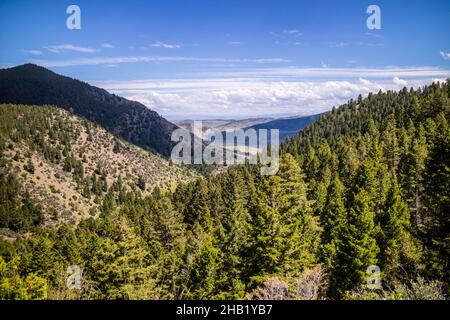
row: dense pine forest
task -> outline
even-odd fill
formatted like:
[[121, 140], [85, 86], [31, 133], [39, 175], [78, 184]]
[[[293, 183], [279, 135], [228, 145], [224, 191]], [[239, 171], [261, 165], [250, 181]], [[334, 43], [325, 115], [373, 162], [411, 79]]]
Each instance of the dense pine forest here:
[[[156, 187], [145, 197], [139, 189], [108, 192], [112, 186], [107, 186], [96, 215], [75, 223], [48, 225], [46, 212], [32, 196], [20, 192], [20, 179], [11, 169], [11, 160], [4, 155], [11, 152], [11, 133], [5, 131], [7, 119], [1, 113], [0, 170], [0, 298], [11, 299], [447, 299], [450, 292], [449, 266], [450, 158], [450, 80], [414, 90], [388, 91], [361, 97], [327, 113], [283, 144], [280, 170], [276, 176], [262, 177], [258, 167], [249, 165], [235, 166], [220, 174], [180, 184], [174, 189]], [[80, 289], [69, 289], [66, 284], [67, 268], [73, 264], [82, 269], [82, 285]], [[368, 266], [379, 266], [381, 286], [377, 288], [368, 287]], [[35, 169], [25, 164], [23, 169], [30, 175]]]

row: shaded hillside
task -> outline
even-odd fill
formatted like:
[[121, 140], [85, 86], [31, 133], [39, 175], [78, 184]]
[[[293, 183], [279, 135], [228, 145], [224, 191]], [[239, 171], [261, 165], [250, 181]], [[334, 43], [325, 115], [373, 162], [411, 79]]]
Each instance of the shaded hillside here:
[[129, 142], [169, 157], [173, 145], [170, 139], [170, 135], [176, 126], [138, 102], [131, 101], [107, 92], [107, 91], [77, 80], [57, 74], [40, 66], [29, 64], [7, 69], [0, 69], [0, 103], [10, 103], [34, 105], [54, 105], [69, 110], [103, 126], [107, 130]]
[[280, 129], [280, 141], [283, 142], [288, 138], [296, 134], [306, 126], [312, 123], [322, 115], [313, 115], [309, 116], [294, 118], [282, 118], [273, 120], [268, 122], [262, 123], [245, 128], [245, 129], [252, 128], [256, 130], [263, 129]]
[[47, 216], [47, 223], [76, 222], [91, 215], [96, 216], [103, 200], [114, 195], [125, 197], [127, 192], [135, 190], [147, 196], [156, 187], [170, 190], [180, 183], [197, 177], [190, 170], [172, 165], [164, 158], [146, 151], [117, 138], [97, 125], [57, 108], [44, 106], [27, 106], [3, 104], [0, 108], [0, 134], [2, 173], [3, 180], [11, 174], [16, 181], [21, 195], [27, 194], [42, 207]]

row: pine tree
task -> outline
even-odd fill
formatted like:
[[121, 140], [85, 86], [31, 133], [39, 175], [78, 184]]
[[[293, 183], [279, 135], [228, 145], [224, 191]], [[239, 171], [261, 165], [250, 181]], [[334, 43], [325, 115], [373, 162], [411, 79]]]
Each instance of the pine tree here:
[[331, 270], [335, 263], [335, 258], [341, 233], [345, 230], [346, 218], [345, 195], [345, 188], [336, 173], [328, 187], [325, 205], [320, 217], [321, 225], [323, 228], [323, 232], [321, 237], [322, 241], [322, 260], [324, 263], [327, 270]]
[[200, 179], [195, 182], [192, 192], [190, 201], [187, 203], [185, 211], [185, 221], [188, 225], [192, 226], [197, 221], [206, 232], [210, 232], [212, 229], [212, 223], [209, 205], [208, 192], [208, 186], [203, 179]]
[[279, 249], [281, 253], [277, 271], [282, 273], [287, 272], [300, 272], [305, 266], [309, 266], [317, 262], [315, 256], [320, 240], [320, 227], [319, 229], [317, 218], [312, 215], [312, 201], [308, 200], [308, 187], [304, 179], [304, 175], [300, 166], [290, 154], [285, 154], [280, 163], [279, 177], [274, 178], [273, 191], [276, 198], [276, 205], [280, 218], [280, 230], [281, 246]]
[[145, 191], [146, 189], [146, 183], [145, 179], [141, 176], [138, 178], [137, 185], [142, 191]]
[[428, 153], [427, 143], [424, 129], [421, 124], [416, 131], [411, 123], [409, 129], [412, 138], [410, 150], [407, 151], [402, 158], [400, 165], [399, 180], [403, 190], [404, 190], [413, 215], [413, 221], [416, 226], [422, 223], [422, 197], [424, 189], [423, 178], [425, 167], [425, 163]]
[[367, 278], [366, 270], [371, 265], [376, 265], [379, 251], [375, 238], [376, 234], [374, 221], [375, 215], [373, 210], [370, 205], [371, 201], [367, 192], [362, 188], [358, 193], [352, 196], [352, 204], [348, 212], [344, 230], [342, 230], [339, 241], [338, 250], [330, 279], [330, 286], [332, 294], [340, 296], [347, 291], [364, 285]]
[[57, 231], [56, 236], [55, 247], [60, 255], [60, 259], [63, 261], [68, 261], [70, 265], [81, 265], [82, 261], [80, 253], [81, 249], [81, 246], [75, 234], [75, 233], [71, 227], [65, 224], [60, 227]]
[[[183, 283], [184, 290], [183, 291], [179, 298], [184, 299], [207, 299], [221, 293], [217, 289], [217, 284], [220, 278], [221, 266], [220, 252], [214, 244], [214, 241], [211, 235], [206, 234], [202, 229], [196, 232], [198, 233], [202, 233], [200, 240], [198, 234], [191, 240], [194, 247], [192, 248], [187, 260], [188, 260], [186, 279]], [[199, 228], [201, 227], [197, 224]]]
[[258, 200], [251, 209], [252, 217], [250, 230], [251, 238], [249, 249], [249, 259], [246, 272], [246, 276], [253, 281], [258, 281], [266, 276], [276, 273], [277, 267], [281, 258], [281, 253], [280, 248], [282, 247], [281, 224], [282, 223], [280, 214], [277, 209], [276, 194], [272, 193], [273, 185], [278, 178], [271, 177], [260, 182], [256, 197]]
[[137, 299], [154, 298], [158, 293], [152, 275], [152, 270], [151, 266], [148, 262], [149, 257], [148, 252], [143, 241], [134, 231], [130, 226], [126, 218], [122, 216], [118, 216], [115, 220], [116, 231], [113, 238], [101, 238], [93, 237], [90, 243], [92, 256], [87, 257], [87, 264], [86, 266], [89, 277], [88, 284], [97, 287], [102, 299]]
[[394, 114], [391, 114], [387, 117], [385, 127], [382, 133], [381, 139], [383, 147], [383, 153], [387, 161], [388, 169], [394, 173], [397, 171], [397, 167], [399, 162], [400, 154], [396, 130], [396, 123]]
[[387, 197], [386, 206], [384, 212], [380, 215], [379, 220], [381, 231], [379, 244], [380, 248], [380, 267], [383, 272], [388, 278], [403, 277], [407, 276], [409, 272], [414, 272], [417, 268], [417, 264], [419, 260], [419, 252], [417, 246], [410, 233], [411, 229], [410, 220], [411, 216], [406, 203], [402, 199], [398, 184], [395, 181], [392, 185]]
[[450, 130], [447, 126], [441, 128], [440, 133], [436, 135], [429, 157], [426, 163], [425, 176], [424, 200], [426, 209], [426, 215], [424, 219], [424, 232], [423, 236], [426, 248], [426, 260], [428, 273], [434, 277], [438, 276], [448, 284], [450, 280], [450, 274], [448, 266], [448, 253], [450, 250], [450, 239], [448, 230], [450, 230], [450, 221], [449, 217], [450, 207]]
[[223, 229], [219, 237], [218, 241], [221, 245], [221, 255], [223, 258], [223, 266], [224, 278], [221, 279], [220, 287], [222, 292], [216, 297], [221, 298], [243, 298], [244, 294], [244, 284], [241, 279], [242, 266], [246, 265], [245, 257], [243, 253], [247, 251], [249, 231], [249, 223], [250, 217], [246, 207], [246, 200], [243, 193], [244, 187], [244, 183], [241, 176], [237, 170], [232, 170], [226, 176], [225, 180], [223, 181], [222, 194], [224, 206], [222, 217], [222, 223]]
[[41, 300], [47, 298], [47, 283], [45, 279], [36, 275], [35, 273], [30, 273], [25, 277], [21, 277], [19, 270], [20, 258], [17, 256], [7, 263], [0, 255], [0, 299], [5, 300]]

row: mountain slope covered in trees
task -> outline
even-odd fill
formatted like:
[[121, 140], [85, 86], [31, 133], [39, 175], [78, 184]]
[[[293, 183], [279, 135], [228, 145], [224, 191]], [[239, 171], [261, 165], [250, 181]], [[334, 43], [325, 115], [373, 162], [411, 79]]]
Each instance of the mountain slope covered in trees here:
[[[170, 190], [175, 188], [177, 184], [193, 179], [197, 176], [188, 169], [172, 165], [164, 158], [129, 144], [111, 134], [92, 122], [78, 117], [62, 109], [44, 106], [27, 106], [2, 104], [0, 108], [1, 183], [3, 188], [9, 189], [10, 197], [29, 198], [38, 204], [47, 224], [58, 225], [65, 223], [76, 224], [80, 219], [98, 215], [102, 208], [102, 203], [113, 202], [113, 196], [125, 197], [127, 192], [137, 190], [146, 196], [156, 187]], [[15, 216], [13, 211], [8, 211], [6, 207], [0, 214], [0, 227], [7, 227], [15, 231], [22, 231], [27, 229], [28, 224], [21, 221], [20, 216]]]
[[177, 127], [173, 124], [138, 102], [128, 100], [110, 93], [105, 90], [95, 87], [83, 82], [60, 75], [42, 67], [31, 64], [27, 64], [7, 69], [0, 69], [0, 103], [9, 103], [35, 105], [52, 105], [66, 109], [91, 121], [99, 124], [109, 131], [129, 142], [150, 150], [155, 151], [165, 156], [169, 156], [172, 148], [171, 134]]
[[[257, 166], [242, 165], [210, 178], [179, 185], [174, 192], [163, 192], [157, 188], [150, 196], [143, 198], [135, 195], [122, 199], [115, 197], [115, 206], [106, 206], [100, 217], [82, 220], [76, 228], [66, 225], [59, 228], [37, 227], [31, 236], [20, 236], [16, 241], [0, 243], [0, 273], [6, 264], [14, 265], [15, 272], [3, 276], [3, 283], [20, 282], [25, 289], [19, 292], [9, 285], [0, 286], [0, 296], [5, 297], [62, 298], [195, 299], [445, 299], [449, 294], [450, 129], [449, 124], [450, 86], [450, 81], [418, 89], [374, 94], [348, 103], [323, 116], [283, 145], [279, 172], [273, 176], [261, 176]], [[83, 269], [81, 290], [70, 290], [65, 286], [66, 268], [73, 263]], [[380, 287], [367, 286], [374, 275], [366, 270], [379, 270]], [[29, 215], [29, 206], [22, 202], [21, 208]]]
[[357, 270], [368, 264], [379, 264], [386, 283], [393, 287], [396, 282], [418, 275], [431, 279], [441, 279], [449, 290], [449, 229], [450, 157], [449, 150], [450, 134], [448, 123], [450, 108], [450, 81], [445, 84], [434, 84], [415, 91], [404, 89], [398, 93], [390, 92], [371, 95], [366, 99], [358, 98], [322, 117], [283, 145], [283, 152], [294, 154], [302, 164], [310, 189], [311, 198], [316, 202], [316, 213], [325, 229], [322, 236], [326, 261], [329, 265], [330, 290], [337, 292], [352, 288], [368, 276], [363, 273], [348, 276], [352, 269]]

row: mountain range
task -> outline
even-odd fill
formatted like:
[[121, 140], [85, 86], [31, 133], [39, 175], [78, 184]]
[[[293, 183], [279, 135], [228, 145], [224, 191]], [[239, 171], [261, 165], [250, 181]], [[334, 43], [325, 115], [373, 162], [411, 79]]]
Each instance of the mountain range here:
[[33, 105], [52, 105], [60, 107], [101, 125], [107, 130], [128, 142], [149, 150], [154, 151], [164, 156], [169, 156], [174, 144], [171, 140], [171, 133], [178, 127], [162, 117], [139, 102], [131, 101], [107, 92], [106, 90], [95, 87], [81, 81], [57, 74], [43, 67], [32, 64], [25, 64], [17, 67], [5, 69], [0, 69], [0, 103], [11, 103]]
[[[306, 126], [312, 123], [322, 115], [318, 114], [316, 115], [281, 118], [252, 118], [236, 120], [229, 119], [225, 120], [218, 119], [212, 120], [202, 120], [202, 127], [203, 131], [210, 129], [218, 130], [224, 132], [240, 129], [246, 130], [251, 129], [259, 130], [260, 129], [280, 129], [280, 142], [282, 142], [288, 138], [293, 136]], [[175, 122], [178, 126], [198, 135], [194, 130], [193, 126], [194, 120], [184, 120]]]
[[[0, 105], [0, 299], [304, 299], [404, 299], [446, 299], [449, 294], [448, 254], [449, 250], [450, 166], [450, 80], [414, 90], [379, 92], [334, 108], [281, 144], [279, 170], [275, 176], [261, 176], [259, 167], [248, 164], [230, 167], [202, 178], [189, 168], [175, 165], [162, 156], [136, 146], [113, 134], [127, 127], [141, 133], [150, 133], [145, 126], [149, 119], [126, 121], [130, 115], [141, 113], [153, 116], [153, 123], [167, 123], [150, 110], [86, 84], [62, 77], [68, 88], [59, 87], [57, 75], [30, 65], [2, 71], [1, 99], [14, 102]], [[225, 130], [234, 126], [276, 128], [281, 120], [284, 132], [296, 129], [299, 119], [266, 119], [260, 122], [213, 123]], [[66, 285], [68, 268], [75, 265], [83, 269], [82, 290], [72, 290]], [[377, 291], [367, 288], [367, 275], [373, 266], [382, 270], [383, 284]], [[24, 69], [41, 72], [53, 80], [30, 79]], [[153, 125], [154, 138], [169, 132]], [[45, 103], [64, 103], [62, 108]]]
[[[5, 69], [0, 69], [0, 103], [6, 103], [32, 105], [50, 105], [57, 106], [100, 125], [109, 132], [132, 144], [154, 152], [166, 157], [170, 156], [174, 144], [171, 140], [171, 133], [179, 127], [184, 128], [193, 133], [193, 120], [178, 121], [174, 124], [139, 102], [131, 101], [84, 82], [55, 73], [43, 67], [33, 64], [25, 64], [17, 67]], [[202, 120], [203, 130], [214, 129], [224, 132], [237, 129], [280, 129], [280, 143], [292, 136], [309, 124], [315, 121], [320, 115], [301, 117], [277, 118], [264, 117], [235, 120]]]

